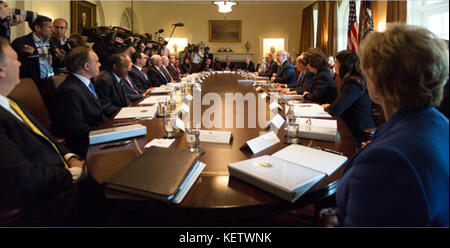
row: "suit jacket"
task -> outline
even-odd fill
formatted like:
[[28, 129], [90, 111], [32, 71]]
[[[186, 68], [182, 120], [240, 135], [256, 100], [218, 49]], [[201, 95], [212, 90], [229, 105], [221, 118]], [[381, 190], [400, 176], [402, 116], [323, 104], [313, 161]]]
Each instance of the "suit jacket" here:
[[361, 130], [368, 128], [374, 128], [375, 124], [373, 120], [371, 108], [371, 101], [366, 87], [362, 87], [355, 79], [349, 79], [344, 82], [336, 99], [329, 107], [324, 110], [333, 116], [340, 116], [351, 130], [358, 143], [362, 142]]
[[202, 64], [201, 72], [202, 71], [213, 71], [213, 67], [212, 62], [208, 67], [206, 64]]
[[303, 94], [305, 91], [310, 92], [312, 91], [312, 83], [315, 76], [315, 73], [312, 72], [308, 70], [307, 70], [303, 73], [300, 72], [300, 73], [296, 84], [292, 86], [293, 87], [289, 90], [296, 90], [299, 95], [303, 95]]
[[182, 63], [179, 67], [181, 71], [181, 74], [187, 74], [185, 73], [189, 74], [191, 73], [191, 69], [190, 65], [188, 66], [183, 63], [183, 65]]
[[128, 76], [131, 78], [135, 85], [138, 90], [142, 93], [146, 91], [148, 89], [152, 87], [152, 86], [149, 80], [149, 77], [147, 76], [148, 79], [146, 79], [144, 75], [139, 71], [139, 69], [134, 66], [133, 65], [131, 71], [129, 71]]
[[171, 65], [173, 64], [170, 64], [166, 67], [172, 77], [175, 81], [181, 81], [181, 78], [180, 77], [173, 66]]
[[448, 227], [449, 223], [449, 120], [434, 108], [424, 108], [422, 109], [401, 109], [376, 130], [371, 142], [352, 158], [341, 177], [337, 191], [337, 205], [341, 211], [344, 226], [374, 226], [378, 227], [393, 226], [411, 227], [416, 226], [443, 226]]
[[242, 65], [240, 69], [248, 72], [255, 72], [255, 66], [253, 62], [251, 61], [249, 61], [248, 68], [246, 63], [245, 63]]
[[[230, 62], [230, 64], [228, 66], [230, 71], [234, 71], [235, 69], [235, 64]], [[228, 70], [226, 69], [227, 67], [226, 62], [221, 65], [222, 70]]]
[[[62, 199], [62, 195], [72, 192], [75, 186], [72, 181], [72, 177], [69, 171], [65, 167], [59, 156], [50, 143], [40, 136], [31, 131], [23, 122], [18, 119], [7, 110], [0, 106], [0, 142], [3, 149], [0, 149], [0, 192], [0, 205], [9, 204], [18, 204], [23, 206], [26, 213], [45, 208], [51, 203]], [[68, 150], [53, 139], [49, 132], [42, 127], [37, 120], [22, 107], [18, 104], [30, 121], [59, 148], [60, 152], [63, 156], [68, 153]]]
[[79, 80], [74, 74], [69, 74], [64, 82], [57, 88], [56, 98], [58, 103], [57, 108], [57, 120], [55, 124], [55, 130], [57, 130], [59, 134], [66, 138], [66, 144], [72, 151], [84, 157], [86, 154], [89, 143], [88, 138], [89, 132], [98, 128], [103, 123], [104, 119], [101, 103], [98, 98], [98, 93], [96, 98], [81, 80]]
[[125, 93], [127, 97], [130, 102], [134, 102], [143, 99], [143, 93], [139, 91], [139, 90], [135, 85], [133, 81], [130, 77], [127, 78], [131, 81], [131, 86], [128, 82], [124, 82], [123, 86], [124, 86]]
[[278, 64], [274, 61], [273, 61], [268, 65], [266, 65], [266, 69], [263, 73], [259, 73], [259, 76], [264, 77], [272, 77], [273, 73], [277, 73], [278, 69]]
[[274, 80], [274, 82], [278, 83], [287, 84], [288, 86], [292, 86], [296, 84], [295, 70], [292, 64], [287, 61], [285, 61], [278, 70], [280, 72], [278, 72], [276, 77]]
[[[153, 87], [158, 87], [165, 84], [169, 83], [170, 78], [169, 78], [166, 80], [164, 76], [157, 70], [155, 66], [151, 65], [153, 66], [149, 67], [148, 74], [151, 83]], [[161, 69], [162, 71], [162, 68]]]
[[308, 94], [303, 97], [308, 100], [320, 103], [320, 104], [331, 103], [336, 99], [337, 95], [337, 90], [333, 79], [332, 79], [330, 71], [328, 69], [323, 71], [316, 73], [312, 84], [312, 91]]
[[[16, 39], [11, 43], [11, 47], [16, 51], [18, 55], [18, 59], [21, 63], [20, 70], [20, 75], [19, 73], [20, 78], [32, 78], [35, 83], [39, 86], [40, 80], [40, 74], [39, 55], [35, 43], [33, 39], [33, 33], [29, 33], [28, 35], [23, 36]], [[23, 45], [28, 45], [34, 48], [34, 51], [32, 55], [28, 54], [29, 53], [24, 53], [22, 49]]]
[[120, 81], [120, 84], [112, 73], [109, 71], [102, 74], [96, 81], [95, 90], [100, 100], [102, 106], [103, 112], [105, 116], [109, 117], [116, 113], [123, 107], [129, 106], [130, 102], [127, 97], [122, 83]]

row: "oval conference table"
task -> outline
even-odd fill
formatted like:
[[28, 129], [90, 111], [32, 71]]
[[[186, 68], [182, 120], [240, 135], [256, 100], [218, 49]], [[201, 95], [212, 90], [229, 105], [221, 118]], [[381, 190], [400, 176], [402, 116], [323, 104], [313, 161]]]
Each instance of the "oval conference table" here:
[[[114, 200], [122, 207], [150, 216], [156, 216], [172, 223], [192, 225], [196, 223], [200, 225], [235, 225], [246, 219], [257, 219], [261, 217], [284, 212], [314, 203], [322, 197], [327, 196], [335, 192], [338, 179], [345, 168], [346, 163], [331, 175], [325, 178], [294, 203], [289, 202], [247, 183], [229, 175], [227, 168], [228, 164], [267, 154], [272, 154], [287, 146], [284, 142], [283, 124], [278, 133], [281, 142], [256, 154], [238, 149], [247, 141], [259, 136], [261, 132], [269, 130], [260, 128], [256, 119], [256, 128], [248, 128], [248, 107], [246, 103], [243, 111], [237, 111], [234, 105], [234, 116], [243, 115], [245, 124], [243, 128], [220, 128], [213, 128], [212, 130], [232, 131], [232, 138], [230, 144], [200, 143], [200, 147], [205, 153], [200, 157], [200, 161], [206, 164], [206, 167], [180, 204], [169, 204], [151, 200], [147, 201]], [[139, 123], [147, 127], [147, 135], [130, 139], [131, 143], [125, 146], [101, 149], [102, 144], [90, 146], [87, 157], [87, 165], [89, 174], [100, 184], [104, 182], [111, 176], [142, 153], [146, 144], [155, 138], [162, 138], [164, 134], [163, 118], [156, 117], [150, 120], [115, 120], [111, 118], [105, 122], [102, 128], [107, 128], [122, 122]], [[254, 93], [258, 97], [255, 89], [252, 84], [241, 84], [236, 81], [243, 78], [239, 75], [232, 73], [210, 75], [202, 84], [201, 91], [202, 98], [206, 93], [216, 93], [220, 95], [224, 106], [226, 93]], [[356, 147], [354, 139], [349, 129], [340, 118], [336, 118], [338, 127], [338, 137], [337, 142], [330, 142], [306, 139], [301, 139], [301, 144], [310, 147], [318, 146], [341, 152], [349, 158], [355, 153]], [[186, 149], [186, 137], [185, 133], [175, 140], [169, 149]], [[269, 104], [266, 104], [266, 119], [270, 118]], [[225, 107], [223, 107], [221, 122], [225, 123]], [[202, 113], [211, 106], [208, 105], [201, 106]], [[284, 116], [284, 111], [279, 110], [280, 115]]]

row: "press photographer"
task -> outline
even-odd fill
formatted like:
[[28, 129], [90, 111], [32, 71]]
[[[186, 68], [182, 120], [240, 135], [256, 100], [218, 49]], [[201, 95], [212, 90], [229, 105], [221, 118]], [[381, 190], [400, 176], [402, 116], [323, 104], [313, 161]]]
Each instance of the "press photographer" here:
[[[2, 1], [0, 1], [0, 37], [3, 37], [10, 41], [10, 35], [11, 33], [10, 28], [11, 26], [15, 26], [25, 21], [25, 20], [29, 20], [34, 21], [33, 17], [36, 16], [33, 12], [28, 11], [22, 15], [23, 11], [16, 9], [11, 10], [6, 2]], [[34, 14], [28, 15], [26, 14], [28, 13], [32, 13]], [[28, 17], [27, 19], [25, 18]]]

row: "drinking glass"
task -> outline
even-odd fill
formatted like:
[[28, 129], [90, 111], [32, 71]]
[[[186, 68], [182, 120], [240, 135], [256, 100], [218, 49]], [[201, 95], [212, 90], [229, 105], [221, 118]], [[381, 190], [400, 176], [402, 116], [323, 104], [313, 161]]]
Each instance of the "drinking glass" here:
[[188, 121], [190, 122], [186, 122], [185, 131], [186, 129], [186, 134], [187, 150], [191, 152], [199, 152], [200, 150], [200, 141], [199, 137], [200, 133], [200, 126], [199, 122]]

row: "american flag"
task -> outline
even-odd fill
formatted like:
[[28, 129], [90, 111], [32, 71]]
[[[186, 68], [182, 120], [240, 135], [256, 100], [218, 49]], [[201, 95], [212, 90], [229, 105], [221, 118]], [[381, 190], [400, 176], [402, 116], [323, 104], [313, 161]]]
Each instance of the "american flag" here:
[[348, 30], [347, 49], [350, 50], [357, 51], [358, 37], [358, 25], [356, 15], [356, 4], [354, 0], [350, 0], [349, 3], [349, 19]]

